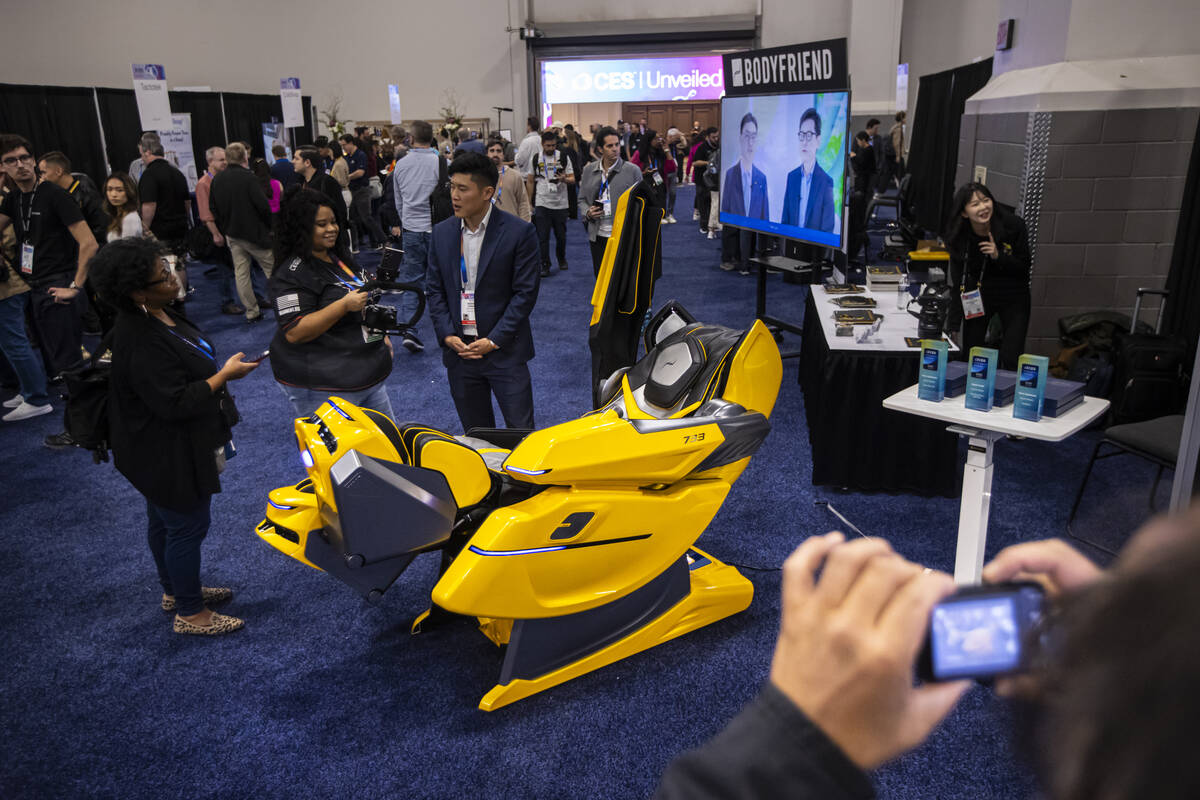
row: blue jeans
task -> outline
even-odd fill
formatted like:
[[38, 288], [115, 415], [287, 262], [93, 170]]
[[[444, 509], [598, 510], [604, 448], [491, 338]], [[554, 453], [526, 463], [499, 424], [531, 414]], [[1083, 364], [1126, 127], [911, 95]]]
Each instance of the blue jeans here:
[[28, 404], [42, 406], [50, 403], [47, 388], [46, 372], [28, 340], [25, 325], [25, 312], [28, 301], [28, 293], [22, 293], [0, 300], [0, 348], [17, 376], [21, 395]]
[[186, 617], [199, 613], [204, 609], [201, 591], [200, 568], [200, 546], [209, 529], [211, 497], [209, 494], [192, 510], [181, 512], [159, 506], [147, 499], [148, 540], [164, 593], [175, 597], [177, 615]]
[[[424, 288], [431, 236], [431, 232], [415, 232], [404, 230], [402, 237], [403, 259], [399, 268], [398, 281], [416, 284]], [[410, 319], [417, 309], [418, 301], [412, 294], [406, 292], [401, 296], [399, 317], [405, 320]]]
[[379, 411], [394, 420], [394, 415], [386, 389], [386, 379], [364, 390], [354, 391], [321, 391], [278, 383], [284, 394], [292, 404], [296, 417], [306, 417], [310, 415], [331, 396], [337, 396], [355, 405]]

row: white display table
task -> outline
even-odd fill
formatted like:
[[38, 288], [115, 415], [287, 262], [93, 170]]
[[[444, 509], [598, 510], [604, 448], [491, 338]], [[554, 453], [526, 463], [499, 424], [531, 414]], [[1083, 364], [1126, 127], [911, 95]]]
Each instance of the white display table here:
[[918, 399], [917, 386], [913, 385], [885, 399], [884, 408], [951, 423], [946, 429], [968, 439], [968, 450], [964, 469], [954, 576], [958, 584], [976, 584], [980, 582], [985, 550], [993, 474], [993, 448], [996, 440], [1009, 435], [1054, 442], [1062, 441], [1090, 424], [1109, 408], [1109, 400], [1085, 396], [1082, 403], [1061, 416], [1034, 422], [1013, 418], [1011, 404], [985, 413], [965, 408], [965, 394], [936, 403]]

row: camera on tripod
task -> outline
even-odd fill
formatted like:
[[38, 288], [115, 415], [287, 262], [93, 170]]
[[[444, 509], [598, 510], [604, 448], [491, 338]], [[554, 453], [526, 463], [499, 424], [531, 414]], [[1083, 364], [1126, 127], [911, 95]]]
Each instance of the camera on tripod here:
[[927, 285], [915, 301], [920, 307], [920, 312], [915, 312], [909, 309], [909, 313], [918, 318], [918, 337], [925, 339], [940, 339], [942, 334], [953, 297], [952, 289], [947, 283], [937, 285]]

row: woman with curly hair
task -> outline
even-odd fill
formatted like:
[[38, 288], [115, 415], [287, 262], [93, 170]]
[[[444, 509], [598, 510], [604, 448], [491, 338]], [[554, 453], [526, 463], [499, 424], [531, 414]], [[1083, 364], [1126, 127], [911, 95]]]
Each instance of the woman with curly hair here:
[[106, 241], [111, 242], [121, 238], [140, 237], [144, 235], [137, 192], [137, 185], [128, 174], [121, 172], [114, 172], [108, 178], [105, 184], [105, 199], [103, 203], [103, 209], [110, 219]]
[[195, 326], [171, 308], [178, 289], [177, 278], [164, 257], [166, 250], [158, 241], [124, 237], [108, 244], [89, 262], [89, 278], [102, 299], [119, 310], [113, 331], [109, 405], [109, 435], [115, 466], [146, 499], [149, 544], [163, 590], [161, 609], [175, 612], [174, 632], [184, 634], [219, 635], [242, 628], [243, 620], [213, 612], [207, 606], [232, 599], [231, 589], [202, 587], [200, 577], [200, 546], [210, 527], [211, 496], [220, 491], [219, 475], [231, 450], [231, 429], [239, 417], [225, 384], [249, 374], [257, 365], [237, 353], [218, 365], [215, 348]]
[[330, 201], [321, 193], [295, 185], [287, 190], [281, 209], [276, 252], [277, 268], [270, 279], [278, 327], [271, 344], [271, 364], [275, 378], [292, 404], [296, 416], [308, 416], [332, 394], [350, 402], [392, 416], [392, 408], [384, 385], [394, 363], [391, 343], [384, 334], [366, 329], [361, 310], [367, 305], [366, 278], [349, 255]]

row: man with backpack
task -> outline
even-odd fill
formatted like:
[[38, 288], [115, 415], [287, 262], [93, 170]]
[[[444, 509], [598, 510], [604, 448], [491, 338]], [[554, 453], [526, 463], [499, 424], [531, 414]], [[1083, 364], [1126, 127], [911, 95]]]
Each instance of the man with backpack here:
[[559, 268], [565, 271], [568, 267], [566, 256], [566, 224], [569, 202], [567, 186], [575, 183], [574, 170], [567, 156], [557, 149], [558, 135], [551, 129], [541, 135], [542, 150], [533, 157], [526, 180], [528, 193], [534, 200], [534, 222], [538, 236], [542, 278], [550, 275], [549, 245], [550, 233], [553, 228], [556, 241], [556, 256]]
[[[424, 121], [415, 121], [412, 126], [413, 146], [406, 157], [396, 162], [393, 176], [395, 203], [401, 224], [404, 255], [398, 275], [399, 281], [423, 284], [426, 269], [432, 226], [443, 218], [435, 219], [431, 208], [431, 196], [445, 180], [446, 169], [444, 161], [433, 146], [434, 138], [432, 125]], [[409, 318], [416, 312], [417, 298], [411, 293], [403, 293], [400, 303], [400, 317]], [[406, 335], [401, 343], [411, 353], [422, 352], [424, 346], [414, 337]]]

